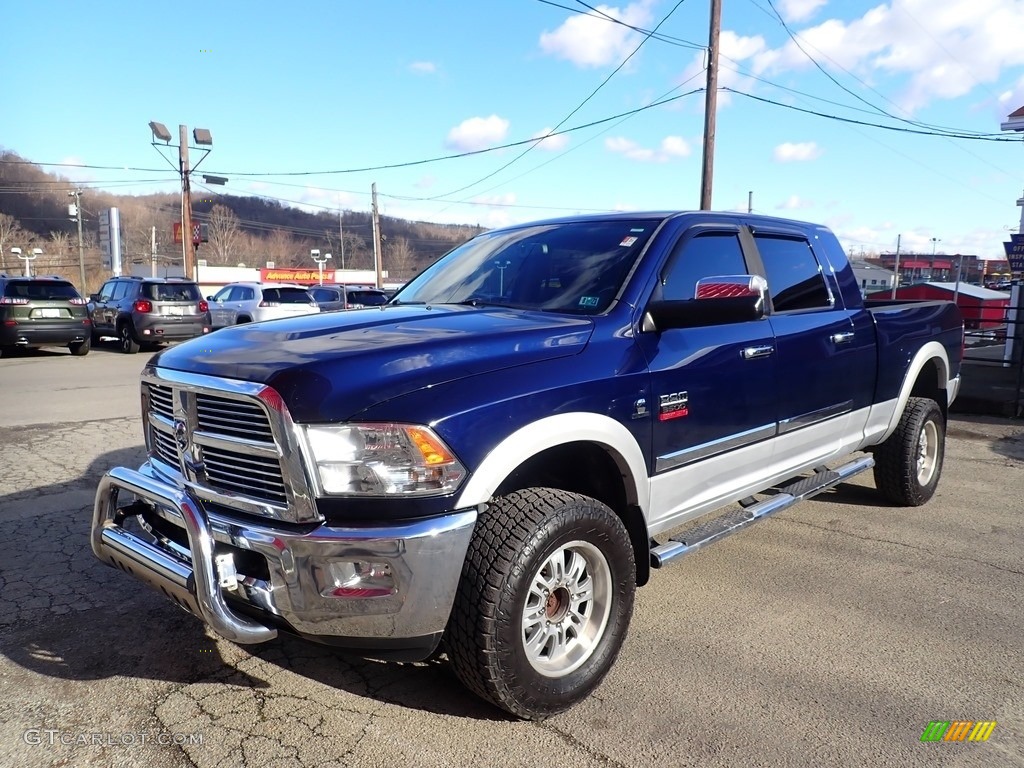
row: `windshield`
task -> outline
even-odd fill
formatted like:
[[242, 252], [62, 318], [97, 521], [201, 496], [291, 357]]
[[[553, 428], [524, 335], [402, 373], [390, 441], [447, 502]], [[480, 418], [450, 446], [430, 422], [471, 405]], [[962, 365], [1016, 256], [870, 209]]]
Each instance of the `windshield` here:
[[603, 312], [615, 297], [640, 252], [659, 222], [650, 220], [623, 220], [539, 224], [517, 229], [484, 234], [462, 245], [434, 264], [403, 288], [396, 298], [397, 303], [479, 303], [537, 310], [591, 314]]

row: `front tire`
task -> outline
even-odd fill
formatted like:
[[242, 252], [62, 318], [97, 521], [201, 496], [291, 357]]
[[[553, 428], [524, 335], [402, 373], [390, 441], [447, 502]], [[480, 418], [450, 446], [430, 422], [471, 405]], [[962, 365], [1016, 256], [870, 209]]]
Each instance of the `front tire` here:
[[520, 718], [540, 720], [565, 710], [587, 697], [600, 684], [617, 657], [627, 631], [633, 608], [636, 572], [631, 542], [622, 522], [605, 504], [581, 495], [548, 488], [532, 488], [496, 498], [478, 520], [465, 562], [445, 641], [455, 673], [471, 691]]
[[921, 506], [933, 496], [940, 478], [944, 456], [945, 421], [939, 405], [932, 399], [912, 397], [908, 401], [896, 430], [874, 452], [875, 463], [874, 476], [876, 487], [891, 501], [902, 506]]

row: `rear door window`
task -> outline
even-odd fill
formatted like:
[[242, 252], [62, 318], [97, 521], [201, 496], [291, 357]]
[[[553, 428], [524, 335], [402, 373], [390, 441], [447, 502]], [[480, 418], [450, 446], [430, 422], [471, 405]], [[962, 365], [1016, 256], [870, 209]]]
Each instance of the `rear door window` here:
[[111, 300], [116, 301], [122, 298], [124, 298], [128, 291], [129, 286], [126, 281], [117, 281], [113, 289]]
[[308, 291], [304, 289], [291, 287], [281, 287], [277, 288], [263, 288], [263, 297], [265, 301], [286, 304], [307, 304], [312, 302], [312, 298]]
[[833, 302], [821, 269], [807, 241], [800, 238], [755, 234], [755, 240], [764, 265], [774, 312], [820, 308], [830, 308]]

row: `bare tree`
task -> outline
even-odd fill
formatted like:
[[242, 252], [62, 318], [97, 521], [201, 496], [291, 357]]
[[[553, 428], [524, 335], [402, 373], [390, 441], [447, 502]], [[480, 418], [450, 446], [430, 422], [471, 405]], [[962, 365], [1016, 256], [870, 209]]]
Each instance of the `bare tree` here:
[[12, 216], [0, 213], [0, 271], [6, 271], [7, 267], [6, 259], [9, 248], [19, 244], [24, 237], [24, 233], [18, 220]]
[[241, 256], [240, 250], [243, 240], [243, 234], [240, 227], [238, 218], [230, 208], [218, 204], [211, 208], [208, 225], [209, 246], [211, 253], [211, 261], [220, 264], [231, 264]]
[[416, 270], [416, 254], [406, 237], [398, 237], [389, 241], [385, 252], [384, 265], [389, 271], [389, 280], [402, 281], [410, 279]]
[[262, 241], [262, 250], [265, 255], [265, 260], [274, 262], [279, 267], [285, 265], [295, 252], [295, 244], [290, 236], [285, 232], [279, 229], [274, 229], [267, 238]]

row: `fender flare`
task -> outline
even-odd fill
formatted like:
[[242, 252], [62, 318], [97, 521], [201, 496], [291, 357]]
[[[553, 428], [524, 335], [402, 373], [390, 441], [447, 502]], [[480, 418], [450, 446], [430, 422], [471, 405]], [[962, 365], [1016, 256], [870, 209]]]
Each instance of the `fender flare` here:
[[493, 495], [503, 480], [517, 467], [543, 450], [573, 442], [590, 442], [602, 446], [617, 464], [625, 480], [627, 503], [638, 505], [645, 517], [649, 507], [650, 491], [645, 458], [634, 436], [619, 422], [607, 416], [590, 412], [572, 412], [542, 418], [523, 427], [510, 434], [491, 450], [476, 469], [460, 494], [455, 509], [464, 509], [486, 503]]
[[[944, 392], [948, 390], [950, 368], [947, 353], [943, 345], [935, 341], [929, 341], [922, 346], [912, 359], [899, 393], [894, 411], [890, 418], [888, 426], [879, 442], [884, 441], [894, 432], [898, 425], [911, 394], [912, 389], [925, 365], [932, 361], [937, 359], [939, 364], [937, 387]], [[944, 410], [948, 404], [938, 403]]]

